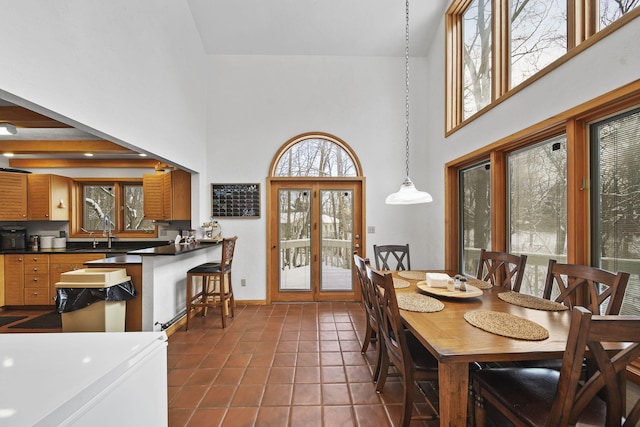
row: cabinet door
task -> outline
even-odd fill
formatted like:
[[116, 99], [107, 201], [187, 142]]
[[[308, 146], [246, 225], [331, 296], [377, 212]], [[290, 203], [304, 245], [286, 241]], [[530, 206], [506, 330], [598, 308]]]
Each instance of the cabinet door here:
[[154, 174], [147, 174], [143, 175], [144, 214], [146, 219], [151, 220], [165, 220], [164, 213], [164, 207], [163, 203], [164, 195], [164, 174], [158, 173]]
[[24, 259], [23, 255], [5, 255], [5, 272], [4, 276], [5, 280], [5, 304], [11, 306], [19, 306], [24, 305]]
[[69, 199], [70, 179], [65, 177], [47, 174], [33, 174], [28, 176], [28, 220], [38, 220], [42, 221], [51, 220], [69, 220]]
[[179, 170], [175, 170], [170, 173], [171, 190], [170, 199], [170, 209], [171, 215], [170, 219], [175, 220], [191, 220], [191, 174], [185, 171]]
[[27, 217], [27, 174], [18, 173], [0, 172], [0, 194], [2, 194], [2, 202], [0, 205], [0, 221], [9, 220], [25, 220]]

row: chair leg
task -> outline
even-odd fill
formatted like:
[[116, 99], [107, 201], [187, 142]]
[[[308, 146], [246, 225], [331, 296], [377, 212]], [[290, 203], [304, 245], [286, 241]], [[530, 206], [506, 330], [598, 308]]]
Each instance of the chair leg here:
[[366, 322], [366, 326], [365, 337], [362, 346], [361, 350], [361, 354], [365, 354], [367, 350], [374, 332], [371, 326], [371, 324], [369, 320], [369, 316], [367, 314]]
[[389, 358], [385, 348], [381, 348], [381, 359], [380, 368], [376, 385], [376, 392], [381, 393], [384, 387], [388, 373], [389, 367]]
[[190, 315], [192, 304], [192, 278], [191, 274], [187, 274], [186, 285], [186, 289], [187, 293], [186, 298], [186, 331], [189, 331]]
[[376, 354], [376, 365], [374, 373], [374, 383], [378, 383], [381, 371], [381, 367], [383, 354], [387, 351], [384, 345], [384, 341], [379, 337], [376, 342], [377, 343]]
[[414, 382], [412, 376], [404, 376], [403, 380], [403, 408], [401, 421], [400, 425], [403, 427], [407, 427], [410, 425], [413, 408], [415, 383]]
[[479, 393], [474, 392], [475, 396], [475, 410], [474, 412], [475, 426], [480, 427], [485, 427], [486, 421], [486, 408], [485, 401]]
[[229, 271], [228, 276], [228, 280], [229, 310], [232, 318], [236, 317], [235, 316], [234, 311], [235, 304], [235, 300], [232, 287], [231, 274]]
[[202, 316], [206, 318], [208, 308], [207, 301], [208, 303], [209, 293], [209, 276], [204, 275], [206, 276], [202, 276], [202, 297], [201, 295], [202, 303], [204, 304], [203, 308], [203, 312]]

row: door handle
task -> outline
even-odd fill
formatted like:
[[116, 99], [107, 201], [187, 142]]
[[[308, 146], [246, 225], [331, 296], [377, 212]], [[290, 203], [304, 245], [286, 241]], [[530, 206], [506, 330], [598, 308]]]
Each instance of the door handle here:
[[356, 249], [360, 249], [361, 245], [360, 247], [360, 244], [355, 244], [354, 247]]

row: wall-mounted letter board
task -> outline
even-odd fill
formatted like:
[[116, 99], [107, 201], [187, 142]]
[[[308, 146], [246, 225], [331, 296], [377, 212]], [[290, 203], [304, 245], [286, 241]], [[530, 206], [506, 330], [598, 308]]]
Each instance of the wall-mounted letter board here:
[[260, 218], [260, 184], [239, 184], [212, 184], [212, 217], [241, 218]]

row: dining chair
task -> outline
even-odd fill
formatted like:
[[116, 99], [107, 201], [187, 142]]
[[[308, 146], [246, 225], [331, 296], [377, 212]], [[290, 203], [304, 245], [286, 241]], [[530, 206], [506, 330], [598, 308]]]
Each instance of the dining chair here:
[[[484, 427], [487, 415], [487, 404], [516, 426], [547, 426], [560, 427], [577, 425], [600, 426], [636, 426], [640, 421], [640, 400], [636, 401], [625, 420], [625, 376], [626, 366], [640, 355], [640, 316], [594, 315], [584, 307], [575, 307], [571, 314], [570, 327], [561, 370], [511, 367], [480, 370], [472, 374], [472, 383], [476, 397], [476, 409], [475, 418], [477, 426]], [[581, 362], [586, 355], [593, 360], [596, 368], [585, 381], [581, 381]], [[611, 343], [622, 343], [616, 349], [612, 350]]]
[[[594, 267], [584, 265], [559, 263], [555, 260], [549, 259], [543, 297], [546, 299], [561, 303], [572, 309], [577, 306], [586, 307], [593, 315], [617, 315], [620, 311], [629, 278], [629, 273], [619, 271], [614, 273]], [[533, 367], [542, 367], [560, 370], [562, 363], [562, 359], [552, 359], [550, 360], [532, 360], [516, 362], [516, 366]], [[585, 376], [588, 368], [584, 364]]]
[[562, 303], [570, 308], [577, 306], [587, 307], [593, 314], [614, 315], [619, 314], [630, 275], [625, 272], [612, 273], [596, 267], [574, 264], [563, 264], [551, 259], [549, 261], [543, 296], [546, 299]]
[[354, 261], [356, 268], [356, 272], [361, 289], [362, 297], [362, 301], [365, 309], [366, 319], [366, 327], [365, 334], [361, 350], [361, 354], [365, 354], [371, 342], [376, 342], [376, 364], [373, 376], [374, 383], [378, 381], [380, 369], [382, 353], [384, 350], [384, 344], [382, 339], [380, 339], [379, 328], [379, 307], [376, 307], [377, 301], [367, 275], [366, 267], [371, 264], [369, 260], [361, 257], [354, 253]]
[[[224, 238], [222, 242], [222, 254], [220, 262], [212, 262], [201, 264], [191, 269], [187, 272], [186, 286], [187, 293], [186, 298], [187, 313], [186, 322], [186, 330], [189, 331], [190, 321], [190, 311], [201, 307], [203, 317], [206, 316], [208, 308], [220, 307], [221, 311], [222, 328], [226, 328], [226, 318], [229, 312], [232, 318], [234, 317], [234, 310], [235, 302], [232, 285], [231, 275], [233, 258], [236, 244], [237, 236], [228, 238]], [[194, 293], [194, 285], [193, 280], [196, 276], [201, 278], [201, 287]]]
[[372, 269], [370, 265], [366, 265], [367, 276], [378, 300], [380, 312], [380, 321], [379, 328], [386, 351], [383, 352], [379, 378], [375, 387], [378, 393], [382, 392], [386, 381], [386, 377], [391, 363], [398, 371], [403, 380], [403, 406], [400, 425], [404, 427], [409, 426], [411, 420], [432, 420], [438, 418], [438, 410], [425, 394], [425, 401], [434, 414], [413, 414], [416, 387], [421, 390], [419, 382], [438, 382], [438, 362], [425, 348], [410, 331], [406, 330], [400, 316], [391, 272], [384, 273]]
[[409, 244], [404, 245], [373, 245], [374, 255], [376, 267], [377, 270], [411, 270]]
[[489, 251], [481, 248], [478, 266], [477, 278], [485, 281], [497, 286], [516, 292], [520, 292], [523, 277], [527, 258], [527, 255], [516, 255], [505, 252]]

